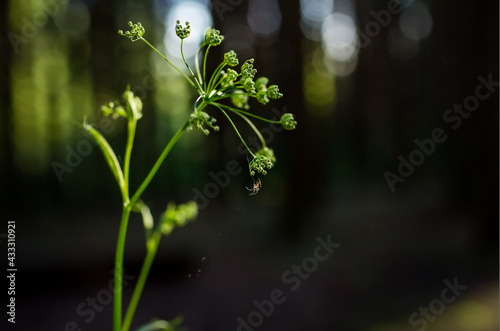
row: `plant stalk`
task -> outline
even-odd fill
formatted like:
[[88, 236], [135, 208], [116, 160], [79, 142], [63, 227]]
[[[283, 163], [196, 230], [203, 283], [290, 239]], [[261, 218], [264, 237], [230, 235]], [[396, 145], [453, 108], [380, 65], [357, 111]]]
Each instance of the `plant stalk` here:
[[[171, 139], [159, 157], [147, 176], [138, 189], [129, 201], [124, 201], [118, 239], [117, 244], [115, 260], [114, 305], [114, 331], [118, 331], [122, 330], [122, 289], [123, 267], [125, 244], [126, 234], [131, 210], [151, 181], [167, 156], [175, 144], [187, 128], [189, 122], [186, 122], [176, 133]], [[131, 302], [128, 310], [132, 309], [130, 315], [127, 311], [126, 321], [129, 325], [123, 330], [128, 330], [135, 311], [135, 307], [141, 295], [144, 284], [140, 285], [140, 281], [145, 282], [153, 259], [157, 249], [151, 250], [148, 245], [148, 254], [136, 288], [137, 294], [134, 292], [136, 303]], [[141, 276], [145, 279], [141, 280]], [[127, 326], [124, 323], [123, 327]], [[127, 151], [129, 147], [127, 144]], [[127, 186], [128, 188], [128, 179]]]
[[122, 295], [123, 287], [122, 289], [123, 277], [123, 266], [125, 243], [128, 222], [131, 210], [131, 204], [124, 204], [122, 212], [121, 220], [117, 244], [115, 260], [114, 279], [114, 294], [113, 319], [114, 331], [120, 331], [121, 326], [122, 312]]
[[220, 109], [220, 110], [226, 117], [231, 124], [233, 128], [242, 142], [254, 159], [256, 156], [251, 150], [248, 146], [235, 125], [229, 116], [223, 109], [222, 107], [216, 104], [212, 104], [215, 106]]
[[147, 253], [137, 282], [130, 302], [126, 313], [124, 321], [122, 326], [121, 331], [128, 331], [130, 327], [133, 318], [139, 301], [152, 265], [155, 256], [157, 251], [162, 234], [160, 230], [156, 230], [151, 238], [147, 243]]
[[191, 85], [196, 88], [197, 87], [193, 81], [186, 76], [183, 72], [174, 65], [160, 52], [152, 45], [148, 42], [145, 38], [141, 37], [142, 42], [143, 41], [158, 54], [169, 64], [179, 72], [190, 84]]

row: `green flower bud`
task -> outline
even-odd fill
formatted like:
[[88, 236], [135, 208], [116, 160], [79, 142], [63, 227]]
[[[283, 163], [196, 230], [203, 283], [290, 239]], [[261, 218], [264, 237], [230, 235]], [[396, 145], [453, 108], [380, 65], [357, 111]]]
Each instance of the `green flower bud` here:
[[111, 101], [110, 101], [105, 104], [101, 106], [101, 114], [106, 117], [112, 115], [113, 119], [117, 119], [119, 117], [127, 118], [127, 114], [123, 107], [122, 106]]
[[110, 101], [106, 103], [107, 104], [101, 106], [101, 114], [106, 117], [111, 115], [113, 119], [116, 119], [120, 117], [126, 118], [129, 116], [128, 115], [125, 109], [118, 103], [112, 102], [114, 101]]
[[259, 102], [265, 105], [266, 104], [269, 102], [269, 99], [266, 93], [266, 91], [261, 91], [256, 93], [256, 97]]
[[142, 114], [142, 110], [143, 104], [141, 99], [137, 96], [134, 97], [134, 102], [136, 105], [138, 112]]
[[101, 114], [106, 117], [112, 114], [113, 114], [114, 107], [114, 103], [110, 101], [111, 102], [108, 102], [104, 105], [101, 106]]
[[234, 70], [229, 68], [227, 71], [228, 72], [222, 72], [221, 84], [223, 88], [224, 87], [232, 86], [237, 78], [238, 77], [238, 73]]
[[267, 157], [263, 155], [256, 155], [256, 157], [250, 162], [249, 167], [250, 175], [253, 176], [255, 175], [255, 172], [261, 173], [262, 175], [266, 175], [267, 173], [266, 169], [271, 169], [274, 165], [272, 161]]
[[253, 68], [253, 64], [254, 60], [253, 58], [246, 60], [244, 64], [242, 65], [241, 70], [242, 79], [244, 80], [249, 79], [247, 78], [253, 79], [257, 71], [257, 70]]
[[189, 22], [185, 22], [186, 27], [183, 28], [179, 20], [177, 20], [175, 28], [176, 34], [181, 40], [186, 38], [189, 37], [191, 30], [191, 26], [190, 28]]
[[173, 203], [169, 203], [165, 212], [161, 220], [161, 230], [164, 235], [168, 235], [177, 226], [182, 226], [186, 225], [189, 221], [193, 220], [197, 217], [198, 213], [198, 206], [193, 200], [184, 204], [177, 206]]
[[211, 128], [215, 131], [219, 131], [220, 127], [213, 124], [216, 122], [216, 119], [212, 117], [205, 112], [201, 111], [201, 112], [194, 111], [190, 116], [189, 123], [186, 129], [189, 133], [195, 129], [199, 129], [206, 135], [210, 134], [209, 130], [204, 127], [205, 124]]
[[269, 98], [274, 99], [279, 99], [279, 98], [283, 97], [283, 94], [279, 92], [279, 87], [276, 85], [271, 85], [267, 90], [267, 94]]
[[281, 125], [287, 130], [294, 130], [296, 127], [297, 123], [294, 119], [294, 118], [293, 114], [289, 113], [284, 113], [286, 114], [283, 114], [280, 120]]
[[218, 46], [223, 41], [224, 37], [225, 36], [220, 35], [220, 31], [216, 29], [210, 28], [208, 28], [205, 35], [205, 42], [210, 45], [213, 46]]
[[188, 203], [180, 205], [176, 208], [175, 217], [176, 224], [179, 226], [184, 226], [187, 222], [196, 218], [198, 214], [198, 208], [197, 204], [193, 201], [188, 202]]
[[255, 89], [255, 83], [251, 78], [247, 78], [243, 83], [243, 86], [247, 92], [254, 94], [256, 92]]
[[127, 86], [127, 90], [123, 93], [123, 98], [127, 104], [127, 109], [135, 119], [139, 119], [142, 118], [142, 102], [139, 97], [135, 96], [134, 95], [132, 91], [130, 91], [130, 86]]
[[145, 34], [145, 30], [142, 26], [140, 22], [134, 24], [130, 21], [129, 20], [128, 24], [131, 28], [130, 32], [129, 30], [124, 32], [121, 30], [118, 31], [118, 34], [124, 36], [128, 38], [132, 41], [135, 41], [139, 39]]
[[175, 226], [176, 225], [172, 222], [170, 222], [164, 221], [161, 226], [161, 230], [163, 235], [168, 235], [174, 230]]
[[224, 63], [228, 65], [233, 67], [239, 64], [239, 59], [238, 61], [237, 54], [232, 50], [224, 54]]
[[234, 106], [241, 109], [249, 109], [248, 100], [249, 99], [248, 95], [247, 95], [241, 91], [237, 91], [231, 96], [231, 100]]
[[275, 163], [276, 161], [276, 157], [275, 157], [273, 149], [266, 147], [264, 147], [255, 153], [255, 155], [260, 156], [264, 156], [268, 158], [272, 163]]
[[255, 87], [258, 92], [263, 91], [267, 91], [267, 86], [266, 86], [269, 80], [265, 77], [259, 77], [255, 82]]

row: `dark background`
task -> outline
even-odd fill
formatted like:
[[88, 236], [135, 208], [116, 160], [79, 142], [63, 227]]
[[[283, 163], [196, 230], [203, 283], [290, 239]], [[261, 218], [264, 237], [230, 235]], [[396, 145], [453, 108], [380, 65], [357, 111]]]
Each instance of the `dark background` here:
[[[442, 119], [446, 111], [475, 93], [480, 76], [498, 81], [498, 1], [405, 1], [405, 13], [391, 15], [390, 23], [372, 36], [369, 44], [355, 46], [357, 55], [344, 63], [325, 56], [326, 40], [315, 39], [322, 21], [307, 23], [298, 1], [218, 1], [210, 3], [214, 24], [226, 38], [222, 46], [211, 50], [209, 64], [214, 68], [225, 51], [234, 48], [242, 61], [253, 56], [259, 73], [279, 85], [285, 97], [264, 107], [254, 102], [251, 110], [272, 118], [272, 109], [294, 113], [299, 123], [296, 130], [276, 133], [269, 143], [279, 160], [263, 181], [262, 189], [257, 196], [249, 196], [245, 187], [253, 184], [246, 170], [231, 179], [201, 211], [197, 221], [163, 239], [132, 326], [137, 327], [155, 317], [169, 320], [182, 314], [189, 330], [237, 330], [239, 315], [245, 319], [256, 309], [252, 302], [268, 299], [272, 290], [281, 289], [287, 298], [257, 330], [418, 330], [407, 321], [410, 315], [441, 296], [445, 280], [457, 280], [468, 288], [427, 326], [429, 330], [498, 331], [498, 88], [455, 130]], [[54, 162], [64, 163], [69, 151], [87, 138], [74, 124], [86, 115], [91, 123], [99, 123], [98, 106], [119, 96], [129, 83], [144, 100], [144, 118], [140, 121], [132, 164], [132, 182], [139, 184], [171, 135], [188, 115], [194, 96], [167, 65], [142, 43], [133, 43], [115, 33], [130, 20], [143, 22], [148, 40], [161, 48], [165, 26], [164, 18], [177, 2], [76, 0], [41, 9], [39, 1], [2, 1], [0, 72], [0, 159], [3, 230], [6, 234], [6, 221], [16, 221], [17, 268], [17, 321], [8, 330], [65, 330], [66, 323], [74, 321], [84, 330], [111, 330], [112, 304], [105, 305], [88, 324], [75, 308], [107, 287], [113, 266], [121, 203], [118, 189], [97, 148], [58, 180], [53, 168]], [[221, 173], [233, 159], [245, 170], [248, 158], [238, 152], [239, 140], [220, 116], [221, 131], [206, 138], [198, 132], [183, 136], [143, 197], [157, 218], [169, 201], [186, 202], [213, 180], [209, 173]], [[399, 162], [417, 148], [414, 139], [428, 139], [435, 128], [442, 128], [448, 138], [392, 192], [385, 178], [387, 170], [397, 175]], [[292, 292], [281, 275], [313, 254], [318, 237], [329, 238], [342, 245]], [[351, 15], [359, 32], [375, 20], [371, 13], [387, 9], [387, 1], [335, 1], [334, 12]], [[132, 216], [126, 246], [126, 275], [137, 276], [144, 254], [144, 236], [139, 216]], [[267, 23], [281, 19], [279, 29], [267, 35], [260, 33], [248, 23], [252, 13], [275, 13]], [[431, 27], [428, 34], [416, 41], [402, 34], [401, 21], [410, 15], [416, 31]], [[108, 138], [118, 151], [123, 147], [125, 129], [119, 120]], [[125, 291], [125, 299], [132, 293], [133, 279]], [[5, 235], [0, 245], [6, 252]], [[243, 130], [244, 138], [252, 132]]]

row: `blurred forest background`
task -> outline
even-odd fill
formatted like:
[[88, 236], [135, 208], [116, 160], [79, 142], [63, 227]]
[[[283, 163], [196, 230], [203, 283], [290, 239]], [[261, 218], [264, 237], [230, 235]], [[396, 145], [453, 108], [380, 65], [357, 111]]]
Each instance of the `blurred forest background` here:
[[[163, 239], [134, 322], [134, 328], [156, 317], [169, 320], [181, 314], [189, 330], [238, 330], [238, 316], [246, 320], [258, 301], [266, 300], [273, 289], [283, 289], [287, 299], [256, 330], [419, 330], [408, 321], [411, 315], [440, 297], [446, 281], [456, 280], [468, 288], [429, 321], [426, 329], [444, 331], [498, 331], [498, 135], [498, 84], [481, 87], [481, 101], [476, 91], [482, 79], [499, 81], [499, 1], [345, 0], [189, 0], [102, 1], [96, 0], [10, 0], [1, 2], [0, 153], [3, 223], [0, 233], [6, 233], [6, 220], [17, 222], [17, 322], [12, 330], [72, 330], [73, 321], [82, 330], [111, 330], [112, 304], [103, 304], [92, 318], [77, 308], [88, 299], [101, 295], [111, 281], [121, 202], [119, 192], [100, 152], [74, 123], [86, 117], [99, 128], [99, 105], [119, 97], [128, 83], [144, 103], [144, 118], [140, 121], [132, 161], [131, 182], [140, 183], [169, 138], [188, 117], [195, 95], [183, 79], [144, 43], [132, 43], [115, 32], [138, 20], [146, 29], [146, 38], [177, 64], [179, 41], [173, 33], [176, 19], [191, 22], [193, 32], [186, 49], [188, 54], [208, 26], [214, 26], [226, 37], [221, 46], [211, 49], [209, 66], [215, 67], [225, 52], [234, 48], [241, 62], [253, 56], [258, 73], [278, 84], [285, 97], [264, 107], [254, 102], [250, 110], [269, 118], [284, 112], [294, 113], [299, 124], [296, 130], [277, 133], [262, 125], [279, 161], [265, 178], [259, 195], [247, 196], [253, 179], [244, 170], [208, 198], [196, 222]], [[233, 159], [246, 170], [247, 156], [238, 152], [239, 140], [220, 115], [221, 132], [203, 136], [199, 131], [183, 136], [143, 197], [157, 218], [170, 201], [183, 203], [206, 191], [213, 174], [223, 171]], [[283, 273], [312, 255], [318, 236], [342, 244], [305, 279], [294, 292], [282, 280]], [[411, 175], [389, 187], [387, 171], [397, 175], [400, 162], [418, 148], [414, 140], [431, 139], [434, 129], [442, 129], [447, 138], [415, 168]], [[144, 236], [139, 216], [131, 220], [126, 251], [126, 275], [137, 276], [144, 256]], [[124, 121], [117, 120], [107, 137], [117, 151], [124, 147]], [[446, 116], [457, 105], [464, 105], [460, 121]], [[0, 245], [6, 253], [5, 234]], [[124, 289], [128, 299], [132, 284]]]

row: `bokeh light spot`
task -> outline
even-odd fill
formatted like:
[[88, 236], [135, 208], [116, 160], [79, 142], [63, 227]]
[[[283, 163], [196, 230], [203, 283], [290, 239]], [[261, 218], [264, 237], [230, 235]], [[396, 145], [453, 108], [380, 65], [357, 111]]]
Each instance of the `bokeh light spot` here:
[[428, 36], [432, 29], [433, 24], [433, 20], [431, 15], [426, 5], [419, 1], [415, 1], [412, 6], [407, 9], [401, 14], [399, 22], [400, 29], [407, 38], [416, 40], [420, 40]]
[[326, 55], [333, 60], [346, 62], [352, 59], [357, 54], [358, 48], [357, 50], [358, 39], [354, 22], [350, 16], [340, 13], [334, 13], [325, 18], [322, 27], [322, 40]]
[[277, 34], [279, 30], [281, 23], [281, 14], [279, 6], [276, 0], [254, 0], [250, 2], [247, 19], [249, 24], [253, 31], [261, 35], [266, 36], [271, 36]]

